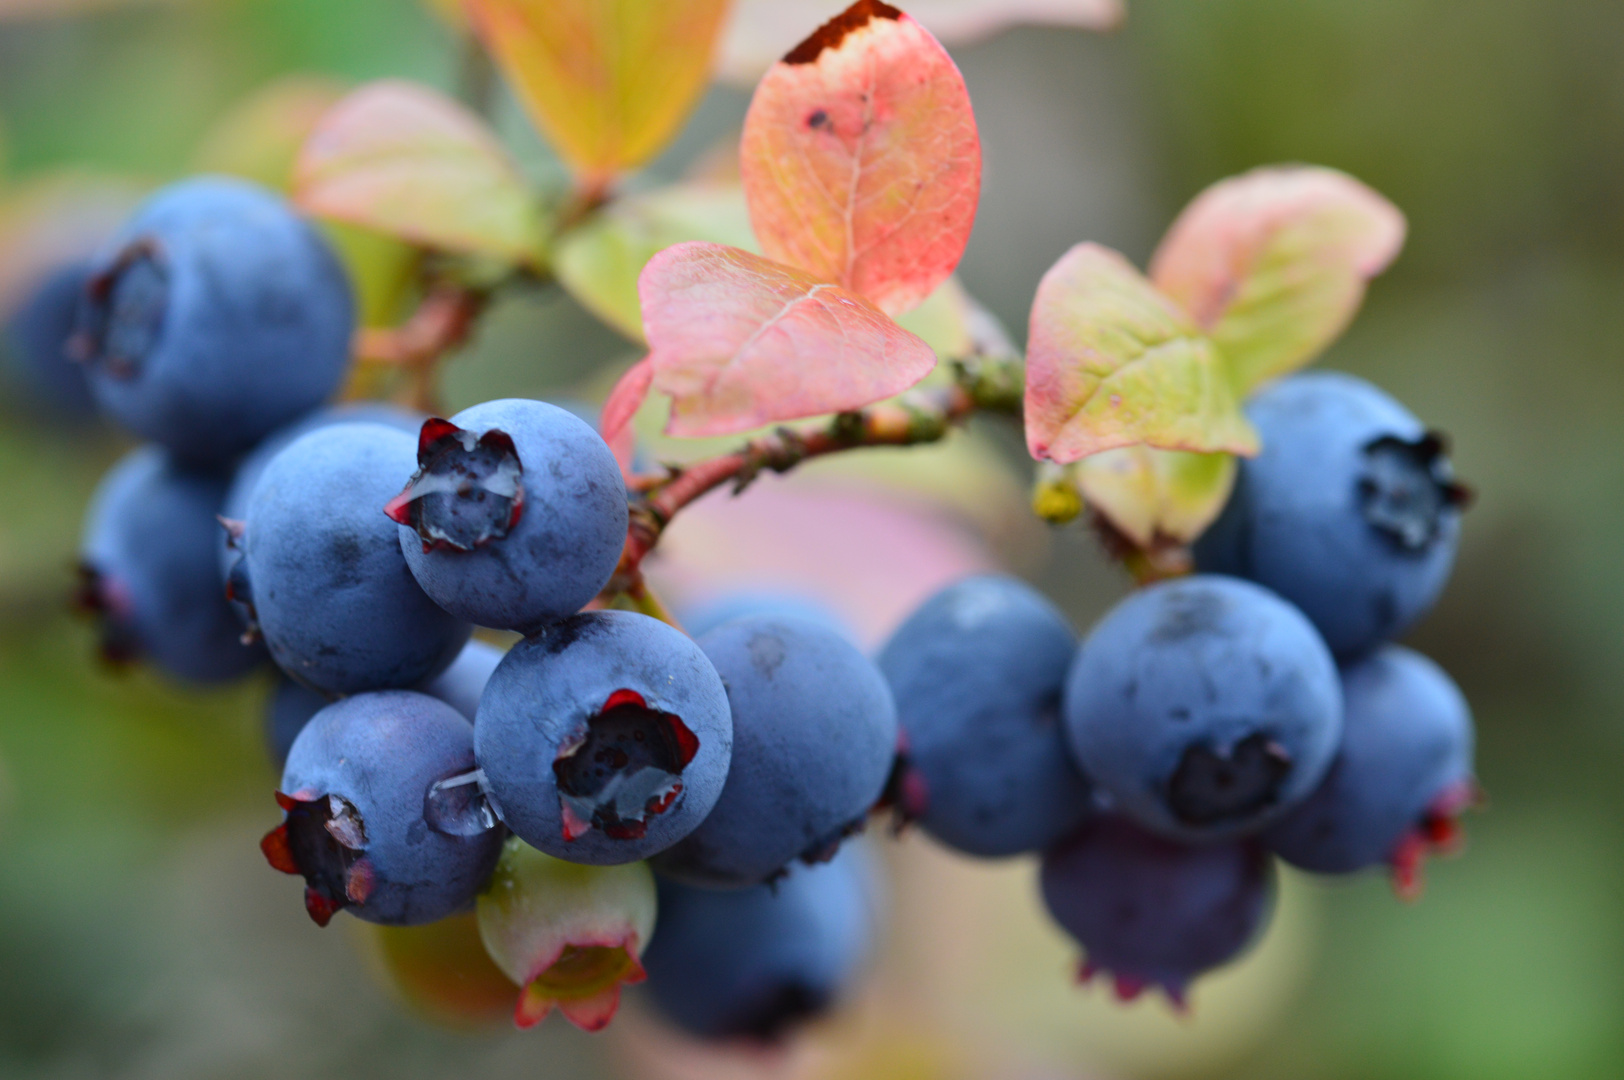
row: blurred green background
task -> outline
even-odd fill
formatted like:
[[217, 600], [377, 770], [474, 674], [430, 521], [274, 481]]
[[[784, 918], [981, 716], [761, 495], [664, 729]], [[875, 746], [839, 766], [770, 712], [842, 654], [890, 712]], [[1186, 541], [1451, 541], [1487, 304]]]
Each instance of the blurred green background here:
[[[1377, 879], [1295, 889], [1314, 910], [1288, 1000], [1238, 1046], [1176, 1063], [1129, 1051], [1010, 1075], [1477, 1080], [1624, 1076], [1624, 561], [1617, 557], [1624, 528], [1624, 7], [1615, 0], [1130, 0], [1128, 23], [1114, 35], [1022, 28], [956, 51], [976, 104], [986, 150], [985, 195], [961, 276], [1017, 332], [1040, 274], [1072, 242], [1095, 238], [1143, 261], [1178, 208], [1208, 182], [1262, 163], [1305, 160], [1346, 169], [1393, 199], [1410, 216], [1409, 246], [1324, 363], [1369, 376], [1454, 437], [1456, 466], [1478, 491], [1452, 587], [1413, 641], [1454, 673], [1476, 708], [1490, 812], [1469, 820], [1469, 855], [1432, 867], [1425, 901], [1405, 907]], [[611, 1042], [552, 1025], [530, 1035], [445, 1035], [419, 1022], [374, 986], [339, 928], [317, 932], [253, 846], [275, 817], [257, 719], [266, 684], [206, 695], [179, 691], [142, 672], [114, 677], [93, 664], [91, 631], [65, 614], [73, 546], [87, 493], [122, 445], [103, 431], [54, 429], [8, 399], [0, 428], [0, 1077], [613, 1076]], [[175, 0], [53, 18], [0, 19], [0, 140], [10, 181], [71, 163], [157, 180], [184, 173], [199, 137], [231, 104], [278, 74], [305, 70], [353, 81], [398, 74], [450, 87], [459, 62], [456, 36], [411, 0]], [[570, 391], [630, 350], [554, 290], [515, 297], [448, 375], [453, 406], [496, 395]], [[1086, 628], [1125, 585], [1083, 530], [1060, 532], [1023, 564]], [[654, 173], [669, 175], [742, 118], [746, 94], [717, 88]], [[510, 105], [503, 128], [538, 175], [556, 169]], [[1028, 977], [1055, 980], [1059, 962]]]

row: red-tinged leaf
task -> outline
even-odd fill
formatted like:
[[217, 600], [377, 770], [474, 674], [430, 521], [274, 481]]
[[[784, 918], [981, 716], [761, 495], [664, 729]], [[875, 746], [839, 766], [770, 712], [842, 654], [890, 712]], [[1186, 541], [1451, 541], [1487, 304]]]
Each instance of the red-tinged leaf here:
[[696, 242], [676, 245], [651, 259], [639, 280], [643, 322], [651, 347], [652, 386], [674, 399], [667, 433], [687, 437], [733, 434], [768, 423], [860, 408], [905, 390], [933, 370], [937, 356], [926, 342], [906, 331], [863, 297], [762, 257], [720, 245]]
[[1162, 291], [1182, 305], [1209, 334], [1232, 368], [1237, 390], [1242, 393], [1266, 379], [1285, 374], [1312, 360], [1343, 331], [1362, 301], [1367, 281], [1384, 270], [1401, 249], [1407, 228], [1402, 213], [1382, 196], [1345, 173], [1319, 167], [1272, 167], [1222, 181], [1200, 194], [1174, 223], [1151, 263], [1151, 277]]
[[531, 117], [587, 188], [602, 188], [618, 173], [649, 160], [670, 141], [703, 91], [728, 0], [465, 0], [465, 11]]
[[434, 89], [400, 80], [383, 80], [358, 89], [326, 114], [304, 145], [295, 168], [295, 202], [314, 215], [366, 228], [428, 247], [485, 255], [536, 265], [543, 257], [540, 207], [510, 157], [481, 119]]
[[1258, 449], [1256, 435], [1242, 415], [1220, 355], [1189, 318], [1118, 253], [1086, 242], [1069, 250], [1042, 278], [1032, 309], [1028, 347], [1025, 413], [1028, 447], [1033, 457], [1065, 464], [1108, 449], [1140, 443], [1165, 449], [1252, 454]]
[[967, 90], [956, 66], [937, 40], [914, 20], [878, 0], [861, 0], [796, 47], [761, 80], [747, 114], [741, 146], [741, 170], [753, 228], [766, 255], [867, 298], [893, 316], [919, 304], [953, 272], [969, 238], [979, 198], [981, 149]]
[[630, 476], [636, 436], [630, 423], [650, 391], [654, 372], [651, 360], [646, 358], [637, 363], [622, 376], [609, 395], [600, 414], [600, 433], [615, 455], [624, 475]]

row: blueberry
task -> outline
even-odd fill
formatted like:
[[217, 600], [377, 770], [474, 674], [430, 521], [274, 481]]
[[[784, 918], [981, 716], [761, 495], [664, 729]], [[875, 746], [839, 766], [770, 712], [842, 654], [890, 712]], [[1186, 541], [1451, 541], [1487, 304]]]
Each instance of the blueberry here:
[[1151, 830], [1190, 841], [1252, 832], [1313, 791], [1334, 757], [1342, 729], [1342, 701], [1333, 659], [1312, 625], [1293, 607], [1256, 584], [1219, 576], [1197, 576], [1150, 586], [1121, 601], [1086, 638], [1067, 676], [1064, 710], [1067, 738], [1084, 772], [1113, 799], [1117, 809]]
[[1268, 854], [1253, 839], [1192, 846], [1149, 834], [1124, 818], [1102, 814], [1043, 856], [1040, 881], [1044, 903], [1054, 919], [1084, 948], [1083, 980], [1103, 972], [1113, 976], [1118, 996], [1129, 1000], [1150, 986], [1160, 987], [1181, 1006], [1191, 979], [1236, 957], [1255, 937], [1271, 910], [1276, 878]]
[[1420, 858], [1430, 846], [1450, 847], [1458, 837], [1456, 817], [1477, 791], [1472, 775], [1473, 729], [1469, 708], [1456, 686], [1438, 666], [1417, 652], [1389, 645], [1342, 670], [1345, 716], [1341, 748], [1329, 772], [1316, 791], [1262, 834], [1266, 843], [1286, 861], [1307, 870], [1323, 873], [1347, 873], [1384, 862], [1392, 862], [1402, 892], [1417, 884]]
[[313, 717], [332, 702], [328, 696], [303, 686], [279, 674], [266, 708], [265, 727], [266, 744], [272, 761], [279, 770], [284, 767], [290, 750], [298, 735]]
[[666, 624], [639, 614], [607, 610], [568, 617], [514, 646], [497, 667], [481, 697], [475, 725], [476, 751], [490, 797], [510, 829], [530, 845], [559, 858], [582, 864], [611, 865], [646, 858], [685, 837], [712, 809], [727, 777], [734, 735], [726, 695], [715, 669], [691, 639]]
[[10, 374], [32, 401], [65, 419], [87, 419], [95, 415], [96, 410], [86, 371], [67, 350], [80, 297], [90, 276], [89, 262], [78, 262], [59, 268], [36, 284], [0, 328], [0, 353], [5, 353]]
[[174, 184], [151, 196], [97, 259], [77, 316], [76, 347], [90, 365], [91, 386], [102, 408], [131, 431], [162, 444], [189, 460], [223, 462], [249, 449], [265, 435], [321, 403], [338, 389], [347, 369], [355, 308], [345, 271], [318, 232], [295, 215], [277, 195], [242, 180], [203, 176]]
[[693, 833], [654, 862], [657, 871], [687, 884], [735, 889], [768, 881], [798, 857], [810, 862], [830, 858], [844, 837], [859, 828], [883, 791], [896, 751], [898, 728], [891, 694], [876, 666], [843, 636], [818, 623], [787, 616], [757, 616], [731, 620], [698, 641], [724, 681], [734, 724], [733, 763], [716, 808]]
[[817, 599], [790, 591], [750, 589], [723, 593], [698, 604], [683, 608], [680, 613], [682, 625], [689, 633], [697, 638], [727, 622], [743, 617], [763, 615], [777, 615], [792, 616], [819, 623], [850, 639], [855, 639], [855, 634], [848, 622], [832, 609]]
[[412, 687], [437, 674], [452, 662], [469, 636], [470, 626], [436, 606], [418, 587], [401, 556], [395, 527], [378, 509], [414, 456], [414, 441], [405, 433], [376, 423], [340, 423], [306, 433], [276, 455], [263, 472], [249, 502], [242, 560], [230, 581], [233, 596], [252, 605], [258, 625], [274, 659], [291, 677], [315, 689], [339, 695], [373, 689]]
[[1449, 577], [1457, 545], [1465, 490], [1456, 483], [1441, 440], [1392, 398], [1363, 380], [1336, 372], [1318, 372], [1286, 378], [1255, 397], [1246, 411], [1263, 439], [1261, 455], [1241, 462], [1235, 489], [1221, 516], [1195, 546], [1195, 560], [1201, 571], [1237, 575], [1267, 586], [1305, 611], [1338, 657], [1355, 657], [1402, 633], [1430, 609]]
[[474, 772], [473, 733], [465, 718], [441, 701], [408, 690], [363, 693], [324, 708], [305, 726], [291, 748], [278, 795], [286, 820], [263, 839], [261, 848], [274, 868], [306, 878], [306, 909], [317, 923], [324, 926], [334, 912], [346, 908], [363, 920], [395, 926], [428, 923], [468, 908], [496, 865], [504, 834], [479, 798]]
[[227, 605], [215, 569], [216, 517], [226, 488], [222, 477], [181, 467], [161, 448], [148, 446], [129, 453], [105, 476], [90, 503], [80, 553], [80, 606], [100, 617], [103, 655], [115, 662], [145, 658], [172, 676], [191, 681], [212, 682], [239, 677], [264, 660], [264, 650], [243, 645], [240, 626]]
[[471, 722], [475, 719], [480, 699], [491, 676], [505, 655], [505, 651], [495, 646], [479, 640], [470, 640], [447, 669], [422, 686], [421, 690], [451, 705]]
[[479, 625], [530, 632], [582, 609], [606, 585], [621, 556], [628, 522], [624, 481], [612, 453], [595, 430], [566, 410], [538, 401], [507, 399], [484, 403], [457, 414], [450, 421], [434, 419], [423, 424], [416, 468], [387, 511], [400, 524], [399, 541], [409, 565], [426, 592], [448, 610]]
[[1040, 850], [1076, 828], [1092, 810], [1091, 788], [1071, 760], [1060, 722], [1062, 692], [1077, 638], [1059, 611], [1034, 589], [1016, 579], [999, 575], [967, 578], [935, 594], [896, 631], [877, 659], [894, 695], [906, 746], [906, 760], [922, 827], [945, 844], [975, 856], [1001, 856]]
[[694, 888], [667, 880], [659, 881], [659, 919], [654, 937], [643, 958], [649, 995], [662, 1014], [683, 1031], [702, 1039], [777, 1043], [807, 1021], [825, 1014], [851, 993], [870, 956], [876, 935], [877, 869], [863, 844], [846, 844], [828, 864], [795, 867], [779, 882], [729, 892]]

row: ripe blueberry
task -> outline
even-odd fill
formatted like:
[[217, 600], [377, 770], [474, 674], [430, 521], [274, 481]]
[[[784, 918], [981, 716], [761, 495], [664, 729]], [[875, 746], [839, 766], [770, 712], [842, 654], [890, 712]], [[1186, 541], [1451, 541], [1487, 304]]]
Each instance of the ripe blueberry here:
[[34, 402], [65, 419], [87, 419], [95, 414], [95, 404], [85, 368], [67, 351], [79, 299], [91, 272], [87, 262], [77, 262], [58, 269], [36, 284], [0, 328], [0, 353], [5, 354], [11, 376]]
[[448, 611], [483, 626], [532, 632], [548, 622], [576, 613], [597, 595], [614, 571], [625, 542], [627, 519], [624, 481], [610, 449], [589, 425], [562, 408], [537, 401], [506, 399], [479, 404], [447, 420], [431, 419], [422, 426], [415, 473], [402, 474], [406, 488], [388, 503], [387, 513], [400, 524], [399, 541], [411, 570], [426, 592]]
[[428, 923], [467, 908], [490, 875], [501, 852], [503, 834], [468, 778], [474, 769], [473, 732], [466, 719], [441, 701], [408, 690], [362, 693], [322, 709], [302, 730], [290, 750], [277, 798], [286, 813], [284, 822], [265, 836], [261, 848], [273, 868], [306, 878], [305, 906], [314, 921], [325, 926], [333, 913], [346, 908], [365, 921], [395, 925]]
[[531, 846], [571, 862], [606, 866], [646, 858], [685, 837], [712, 810], [728, 773], [734, 730], [720, 678], [699, 648], [681, 632], [648, 616], [610, 610], [566, 617], [513, 647], [492, 674], [479, 704], [475, 727], [476, 752], [491, 800], [507, 825]]
[[983, 576], [965, 579], [937, 593], [907, 619], [881, 651], [878, 662], [893, 691], [906, 744], [904, 784], [915, 784], [911, 798], [922, 802], [920, 822], [938, 840], [972, 855], [1001, 856], [1040, 850], [1076, 828], [1092, 810], [1091, 787], [1072, 762], [1060, 724], [1061, 696], [1077, 639], [1062, 615], [1042, 595], [1013, 577]]
[[1318, 372], [1286, 378], [1255, 397], [1246, 412], [1263, 439], [1261, 455], [1241, 462], [1235, 489], [1221, 516], [1195, 546], [1196, 564], [1201, 571], [1236, 575], [1264, 584], [1304, 611], [1339, 658], [1356, 657], [1403, 632], [1431, 608], [1447, 580], [1454, 559], [1465, 490], [1456, 483], [1442, 441], [1392, 398], [1363, 380], [1342, 373]]
[[272, 193], [240, 180], [204, 176], [172, 185], [148, 199], [95, 262], [78, 313], [74, 347], [90, 364], [91, 385], [101, 407], [132, 432], [167, 446], [186, 460], [220, 463], [241, 454], [268, 433], [319, 404], [339, 388], [347, 365], [355, 317], [346, 273], [319, 234]]
[[170, 675], [191, 681], [211, 682], [240, 677], [263, 660], [264, 650], [243, 645], [239, 627], [223, 596], [215, 570], [214, 551], [219, 527], [215, 520], [226, 486], [220, 477], [183, 468], [162, 448], [147, 446], [130, 453], [105, 476], [90, 503], [81, 544], [79, 605], [100, 617], [103, 655], [116, 661], [146, 658]]
[[715, 809], [688, 837], [656, 860], [656, 870], [674, 879], [701, 887], [738, 888], [761, 883], [779, 874], [791, 860], [821, 861], [831, 857], [843, 838], [860, 827], [885, 786], [896, 749], [898, 729], [892, 696], [876, 666], [843, 636], [818, 623], [786, 616], [736, 618], [705, 635], [699, 642], [724, 683], [734, 725], [733, 764]]
[[1127, 1001], [1150, 987], [1161, 987], [1176, 1004], [1183, 1005], [1187, 985], [1197, 976], [1236, 957], [1254, 938], [1270, 912], [1275, 882], [1272, 861], [1254, 840], [1188, 845], [1150, 834], [1123, 818], [1102, 814], [1043, 856], [1040, 881], [1043, 900], [1052, 917], [1084, 948], [1081, 976], [1085, 981], [1097, 973], [1113, 975], [1116, 994]]
[[742, 590], [722, 594], [680, 611], [682, 626], [693, 636], [697, 638], [720, 626], [737, 618], [765, 615], [791, 616], [820, 623], [848, 638], [855, 638], [852, 628], [840, 615], [818, 600], [795, 592], [771, 590]]
[[1254, 831], [1312, 792], [1334, 757], [1342, 729], [1342, 702], [1333, 659], [1312, 625], [1295, 608], [1256, 584], [1219, 576], [1197, 576], [1149, 586], [1123, 600], [1099, 623], [1080, 648], [1068, 675], [1064, 706], [1067, 737], [1085, 774], [1110, 796], [1118, 810], [1151, 830], [1186, 840], [1214, 839]]
[[230, 580], [233, 597], [250, 604], [274, 660], [291, 676], [315, 689], [340, 694], [372, 689], [412, 687], [437, 674], [452, 662], [468, 638], [470, 626], [435, 605], [418, 587], [401, 556], [395, 528], [377, 509], [413, 456], [413, 439], [403, 432], [375, 423], [340, 423], [309, 432], [288, 445], [265, 467], [249, 501], [242, 561]]
[[1386, 861], [1392, 864], [1401, 896], [1418, 891], [1420, 861], [1430, 848], [1451, 849], [1459, 842], [1458, 814], [1477, 795], [1472, 773], [1473, 729], [1468, 706], [1455, 684], [1438, 666], [1417, 652], [1391, 645], [1342, 669], [1345, 715], [1341, 749], [1317, 790], [1263, 833], [1264, 842], [1289, 863], [1319, 873], [1347, 873]]

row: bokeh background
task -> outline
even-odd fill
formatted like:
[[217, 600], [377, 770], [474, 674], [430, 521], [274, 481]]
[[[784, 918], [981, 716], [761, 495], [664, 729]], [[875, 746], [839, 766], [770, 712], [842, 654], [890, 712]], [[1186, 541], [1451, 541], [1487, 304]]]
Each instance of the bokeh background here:
[[[1159, 999], [1124, 1007], [1068, 982], [1072, 951], [1039, 917], [1028, 864], [969, 865], [914, 837], [894, 849], [889, 949], [862, 1001], [788, 1054], [715, 1062], [673, 1044], [636, 1009], [597, 1038], [552, 1022], [537, 1032], [446, 1033], [421, 1021], [374, 979], [345, 919], [319, 932], [301, 912], [296, 885], [265, 868], [254, 841], [276, 818], [258, 719], [269, 682], [202, 695], [95, 664], [91, 631], [67, 613], [73, 547], [88, 491], [124, 445], [101, 427], [58, 424], [13, 390], [0, 402], [0, 1077], [819, 1077], [1219, 1077], [1369, 1080], [1624, 1076], [1624, 559], [1624, 6], [1613, 0], [1133, 0], [1117, 33], [1022, 28], [956, 50], [978, 110], [986, 152], [984, 197], [962, 280], [1018, 334], [1039, 275], [1072, 242], [1099, 239], [1142, 262], [1179, 206], [1209, 182], [1258, 164], [1299, 160], [1344, 168], [1392, 198], [1411, 219], [1409, 246], [1324, 363], [1373, 378], [1455, 439], [1457, 468], [1478, 490], [1452, 587], [1413, 641], [1453, 672], [1476, 708], [1490, 811], [1469, 820], [1469, 854], [1431, 868], [1425, 900], [1404, 906], [1377, 877], [1332, 886], [1288, 876], [1275, 926], [1246, 962], [1198, 987], [1192, 1015], [1176, 1018]], [[216, 119], [273, 78], [300, 71], [349, 83], [396, 74], [451, 88], [462, 56], [455, 32], [413, 0], [198, 0], [106, 6], [0, 0], [0, 189], [70, 165], [153, 183], [187, 172]], [[658, 573], [678, 595], [769, 576], [831, 595], [874, 641], [925, 589], [959, 569], [1002, 562], [1041, 583], [1085, 629], [1127, 585], [1082, 527], [1051, 531], [1024, 516], [1023, 467], [1007, 433], [990, 424], [952, 451], [769, 482], [737, 504], [704, 505], [678, 529]], [[446, 394], [454, 408], [494, 395], [599, 393], [633, 349], [552, 288], [507, 298], [472, 348], [449, 363]], [[672, 176], [740, 122], [747, 94], [718, 86], [651, 176]], [[501, 126], [538, 178], [558, 171], [509, 102]], [[865, 542], [839, 549], [854, 522]]]

